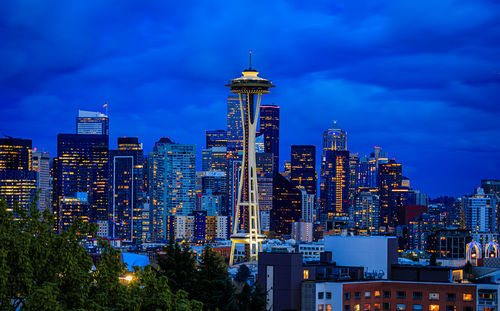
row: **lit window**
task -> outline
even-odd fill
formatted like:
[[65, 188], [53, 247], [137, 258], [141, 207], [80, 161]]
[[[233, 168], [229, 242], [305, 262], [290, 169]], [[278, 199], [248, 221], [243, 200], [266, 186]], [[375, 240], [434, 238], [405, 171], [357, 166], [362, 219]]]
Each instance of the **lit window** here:
[[318, 305], [318, 309], [316, 310], [320, 311], [324, 311], [324, 306], [322, 305]]
[[370, 311], [371, 309], [371, 305], [369, 304], [365, 304], [364, 307], [364, 311]]
[[374, 297], [380, 297], [380, 291], [374, 291]]
[[303, 274], [303, 278], [306, 279], [310, 278], [309, 277], [309, 270], [304, 270]]
[[371, 296], [371, 292], [367, 291], [369, 292], [365, 292], [364, 297], [366, 298], [370, 298]]
[[354, 307], [354, 311], [360, 311], [360, 304], [356, 304]]
[[439, 305], [429, 305], [429, 311], [439, 311]]
[[327, 304], [326, 306], [326, 310], [324, 311], [332, 311], [332, 307], [331, 304]]
[[472, 301], [472, 294], [465, 294], [464, 292], [463, 296], [463, 300], [468, 302]]
[[407, 310], [406, 309], [406, 305], [404, 304], [397, 304], [396, 306], [396, 310], [401, 311]]

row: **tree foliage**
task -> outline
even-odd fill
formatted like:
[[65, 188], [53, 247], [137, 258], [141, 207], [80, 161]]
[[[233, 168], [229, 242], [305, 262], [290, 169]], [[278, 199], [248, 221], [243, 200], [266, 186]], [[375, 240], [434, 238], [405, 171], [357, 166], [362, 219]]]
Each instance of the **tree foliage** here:
[[167, 277], [170, 287], [173, 291], [182, 290], [187, 292], [191, 292], [195, 289], [193, 287], [196, 280], [196, 260], [187, 244], [179, 244], [171, 240], [168, 244], [158, 256], [159, 274]]
[[119, 252], [101, 240], [99, 245], [102, 250], [101, 259], [95, 268], [87, 251], [81, 244], [82, 239], [97, 232], [95, 224], [76, 222], [66, 231], [59, 234], [54, 233], [52, 216], [47, 210], [42, 217], [38, 211], [34, 202], [26, 211], [14, 205], [13, 212], [7, 210], [7, 203], [0, 199], [0, 310], [159, 310], [202, 310], [203, 304], [197, 301], [188, 299], [188, 294], [180, 289], [174, 293], [169, 288], [167, 278], [159, 275], [149, 267], [137, 272], [135, 281], [127, 284], [120, 283], [120, 277], [125, 271], [125, 267], [122, 263]]

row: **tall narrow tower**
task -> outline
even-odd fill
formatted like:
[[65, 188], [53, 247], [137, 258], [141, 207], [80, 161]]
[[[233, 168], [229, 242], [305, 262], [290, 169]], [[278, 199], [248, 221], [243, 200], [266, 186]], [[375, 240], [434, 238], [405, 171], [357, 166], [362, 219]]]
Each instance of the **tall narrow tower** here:
[[258, 259], [258, 253], [261, 249], [261, 242], [265, 240], [265, 236], [261, 234], [260, 229], [258, 197], [256, 163], [255, 140], [261, 97], [262, 94], [270, 93], [269, 88], [274, 87], [270, 81], [258, 76], [258, 72], [251, 67], [251, 53], [250, 56], [250, 67], [242, 72], [243, 76], [232, 80], [225, 86], [230, 87], [231, 92], [238, 95], [239, 99], [239, 108], [241, 115], [243, 127], [243, 150], [242, 167], [240, 173], [239, 183], [236, 208], [233, 217], [233, 226], [231, 238], [232, 243], [231, 250], [230, 265], [234, 264], [235, 244], [245, 244], [246, 255], [246, 259], [250, 261]]

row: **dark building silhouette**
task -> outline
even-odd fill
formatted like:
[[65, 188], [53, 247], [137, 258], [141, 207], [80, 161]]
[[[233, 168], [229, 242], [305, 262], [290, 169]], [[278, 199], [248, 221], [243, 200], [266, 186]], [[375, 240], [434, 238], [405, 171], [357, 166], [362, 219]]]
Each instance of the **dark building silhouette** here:
[[291, 145], [291, 166], [290, 179], [293, 184], [297, 186], [303, 186], [308, 194], [316, 195], [317, 184], [316, 163], [316, 147], [313, 145]]
[[394, 162], [396, 161], [392, 159], [385, 163], [379, 164], [379, 168], [378, 185], [380, 202], [381, 226], [390, 227], [395, 227], [398, 223], [398, 207], [401, 197], [400, 192], [397, 190], [401, 188], [402, 176], [402, 164]]
[[279, 235], [290, 235], [292, 230], [292, 223], [300, 220], [302, 211], [301, 210], [302, 196], [301, 191], [288, 180], [279, 173], [275, 173], [273, 181], [273, 195], [272, 208], [270, 214], [270, 230], [275, 232]]
[[278, 173], [279, 169], [279, 130], [280, 108], [275, 105], [264, 105], [260, 107], [260, 132], [264, 135], [265, 153], [273, 153], [273, 171]]
[[101, 225], [108, 221], [109, 193], [109, 144], [107, 135], [79, 134], [58, 134], [58, 141], [57, 158], [54, 159], [53, 189], [53, 205], [57, 220], [56, 225], [58, 231], [65, 230], [78, 218], [84, 221], [100, 222]]
[[227, 131], [225, 130], [207, 130], [206, 133], [206, 149], [209, 149], [213, 147], [227, 147], [227, 142], [228, 140], [227, 135]]
[[144, 174], [144, 158], [142, 146], [136, 137], [122, 137], [118, 139], [118, 150], [110, 150], [111, 184], [112, 198], [110, 204], [111, 228], [111, 236], [126, 241], [137, 241], [142, 237], [141, 228], [141, 213], [143, 198]]
[[349, 202], [349, 185], [350, 167], [349, 163], [350, 155], [348, 150], [325, 150], [325, 154], [322, 160], [321, 168], [320, 201], [323, 213], [328, 214], [328, 218], [335, 216], [348, 216]]

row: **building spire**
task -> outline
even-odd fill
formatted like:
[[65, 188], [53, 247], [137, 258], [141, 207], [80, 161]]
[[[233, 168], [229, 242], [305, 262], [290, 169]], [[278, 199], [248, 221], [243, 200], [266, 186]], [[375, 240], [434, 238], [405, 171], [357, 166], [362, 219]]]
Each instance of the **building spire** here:
[[252, 69], [252, 51], [249, 51], [249, 69]]

